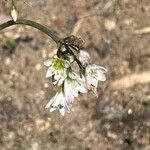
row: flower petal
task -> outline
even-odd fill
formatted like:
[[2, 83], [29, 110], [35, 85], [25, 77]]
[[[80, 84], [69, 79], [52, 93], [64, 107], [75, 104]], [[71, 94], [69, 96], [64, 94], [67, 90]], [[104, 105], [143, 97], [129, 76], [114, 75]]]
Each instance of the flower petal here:
[[54, 95], [45, 107], [46, 108], [50, 107], [56, 99], [58, 95], [58, 93], [56, 93], [55, 96]]
[[105, 74], [101, 73], [98, 73], [98, 77], [96, 79], [100, 80], [101, 81], [106, 81], [106, 77]]
[[54, 69], [51, 65], [51, 67], [49, 67], [46, 74], [46, 78], [47, 78], [51, 77], [54, 73]]
[[54, 111], [55, 109], [56, 111], [56, 107], [52, 107], [51, 109], [50, 107], [50, 112]]
[[61, 107], [63, 108], [59, 108], [59, 112], [60, 112], [62, 116], [64, 116], [66, 111], [65, 112], [65, 108]]
[[107, 73], [108, 70], [105, 68], [101, 66], [98, 66], [99, 71], [102, 73]]
[[48, 59], [44, 61], [44, 65], [48, 67], [52, 64], [52, 60]]

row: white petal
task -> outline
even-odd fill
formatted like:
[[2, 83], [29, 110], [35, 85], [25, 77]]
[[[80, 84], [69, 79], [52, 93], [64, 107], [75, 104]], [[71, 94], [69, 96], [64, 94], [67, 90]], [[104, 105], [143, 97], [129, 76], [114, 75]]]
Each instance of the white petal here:
[[50, 112], [51, 112], [57, 109], [55, 107], [51, 107], [53, 108], [50, 108]]
[[87, 80], [88, 84], [91, 84], [96, 87], [98, 86], [98, 80], [95, 78], [93, 78], [89, 76], [88, 75]]
[[87, 78], [87, 82], [90, 83], [91, 83], [91, 76], [87, 75], [86, 78]]
[[69, 104], [69, 106], [73, 104], [74, 100], [74, 96], [71, 94], [69, 94], [66, 98], [66, 102], [68, 106]]
[[91, 84], [95, 87], [97, 88], [98, 84], [98, 80], [94, 78], [93, 77]]
[[102, 73], [107, 73], [108, 70], [105, 68], [101, 66], [98, 66], [99, 71]]
[[78, 86], [79, 86], [77, 82], [78, 81], [72, 81], [70, 84], [70, 88], [69, 86], [70, 90], [70, 94], [71, 92], [73, 96], [76, 97], [78, 96]]
[[51, 65], [51, 67], [49, 67], [46, 74], [46, 78], [51, 77], [54, 73], [54, 69]]
[[48, 67], [52, 64], [52, 60], [48, 59], [44, 61], [44, 65]]
[[67, 76], [66, 74], [63, 78], [62, 76], [61, 78], [58, 82], [58, 86], [62, 85], [62, 84], [66, 78]]
[[79, 87], [79, 91], [82, 93], [87, 93], [87, 90], [84, 85], [80, 86]]
[[56, 93], [55, 96], [54, 95], [45, 107], [46, 108], [50, 107], [57, 97], [58, 95], [58, 93]]
[[76, 88], [70, 88], [70, 91], [73, 96], [76, 97], [78, 96], [78, 89]]
[[56, 98], [54, 102], [52, 104], [53, 107], [57, 107], [61, 102], [62, 101], [63, 101], [61, 94], [62, 93], [59, 93]]
[[106, 76], [102, 73], [100, 73], [97, 78], [98, 80], [102, 81], [106, 81]]
[[58, 74], [55, 74], [54, 76], [54, 80], [56, 80], [56, 81], [60, 79], [62, 77]]
[[86, 73], [89, 73], [91, 69], [91, 65], [88, 65], [86, 68]]
[[65, 97], [68, 99], [73, 99], [74, 95], [73, 97], [72, 89], [70, 83], [68, 83], [68, 80], [65, 80], [64, 85], [64, 89]]
[[59, 96], [60, 101], [60, 105], [64, 107], [65, 105], [65, 97], [63, 93], [61, 92]]
[[55, 71], [54, 79], [57, 80], [58, 80], [62, 77], [61, 72], [57, 71]]
[[65, 107], [64, 109], [63, 107], [59, 109], [59, 113], [60, 112], [62, 116], [64, 116], [66, 111], [65, 112]]

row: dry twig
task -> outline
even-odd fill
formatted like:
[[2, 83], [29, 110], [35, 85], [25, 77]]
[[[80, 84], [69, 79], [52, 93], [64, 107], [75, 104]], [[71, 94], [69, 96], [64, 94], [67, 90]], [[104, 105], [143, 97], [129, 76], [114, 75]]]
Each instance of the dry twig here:
[[135, 30], [134, 29], [133, 34], [137, 34], [135, 35], [140, 34], [146, 34], [150, 33], [150, 27], [143, 27], [145, 28]]

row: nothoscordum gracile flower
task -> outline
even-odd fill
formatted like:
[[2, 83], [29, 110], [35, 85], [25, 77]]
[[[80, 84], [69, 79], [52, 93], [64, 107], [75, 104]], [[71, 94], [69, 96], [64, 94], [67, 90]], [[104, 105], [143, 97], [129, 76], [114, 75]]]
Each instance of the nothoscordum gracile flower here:
[[53, 78], [53, 83], [56, 84], [61, 85], [67, 76], [67, 69], [69, 68], [69, 64], [68, 61], [61, 59], [57, 57], [52, 58], [54, 59], [46, 59], [48, 60], [44, 61], [44, 65], [48, 67], [47, 74], [46, 72], [46, 77], [48, 78], [52, 76]]
[[88, 85], [91, 85], [97, 88], [98, 84], [98, 81], [105, 81], [106, 79], [105, 73], [107, 72], [107, 69], [103, 67], [93, 64], [94, 65], [88, 65], [86, 68], [85, 73], [85, 77]]
[[49, 102], [45, 107], [46, 108], [50, 108], [50, 112], [51, 112], [58, 108], [60, 113], [61, 113], [62, 116], [64, 116], [66, 112], [69, 112], [71, 107], [71, 105], [68, 105], [66, 101], [66, 98], [63, 92], [61, 91], [59, 92], [56, 93], [56, 94]]
[[[64, 82], [64, 92], [66, 97], [71, 97], [69, 96], [73, 97], [77, 97], [79, 95], [79, 91], [81, 93], [87, 93], [87, 90], [85, 84], [81, 78], [74, 72], [71, 72], [67, 78]], [[68, 100], [68, 103], [73, 103], [73, 101], [69, 102]]]
[[61, 85], [61, 92], [58, 92], [49, 102], [46, 106], [45, 108], [49, 108], [50, 106], [50, 112], [51, 112], [57, 108], [58, 108], [62, 116], [64, 116], [65, 112], [70, 112], [70, 110], [75, 99], [79, 94], [79, 92], [82, 93], [86, 93], [87, 91], [84, 84], [82, 80], [76, 73], [72, 72], [71, 71], [65, 80], [64, 79], [64, 83], [65, 84]]
[[[50, 108], [50, 112], [51, 112], [56, 109], [59, 109], [60, 112], [63, 117], [67, 111], [69, 113], [75, 100], [79, 95], [81, 93], [87, 93], [88, 90], [92, 90], [97, 96], [97, 93], [98, 81], [104, 81], [106, 80], [105, 73], [108, 71], [105, 68], [94, 64], [90, 64], [90, 56], [86, 51], [80, 50], [80, 49], [73, 41], [65, 43], [65, 40], [60, 43], [61, 44], [62, 44], [58, 50], [57, 57], [55, 57], [51, 59], [45, 60], [44, 65], [48, 67], [48, 69], [46, 75], [47, 78], [52, 77], [54, 85], [58, 85], [61, 90], [59, 90], [56, 94], [49, 102], [46, 106], [46, 108]], [[72, 64], [75, 62], [78, 64], [79, 68], [80, 76], [76, 73], [73, 70]], [[65, 51], [61, 50], [61, 46], [62, 47], [65, 46]], [[73, 58], [73, 61], [70, 61], [69, 57]]]

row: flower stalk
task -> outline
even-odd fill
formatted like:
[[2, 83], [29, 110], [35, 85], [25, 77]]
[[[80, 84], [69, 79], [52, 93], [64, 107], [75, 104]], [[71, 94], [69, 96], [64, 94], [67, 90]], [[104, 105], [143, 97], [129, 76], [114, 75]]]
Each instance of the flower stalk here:
[[60, 39], [55, 33], [54, 35], [54, 32], [47, 27], [43, 25], [41, 25], [41, 24], [34, 21], [29, 20], [20, 18], [19, 18], [15, 21], [11, 20], [4, 23], [0, 25], [0, 31], [11, 26], [16, 25], [27, 25], [37, 29], [41, 31], [53, 39], [56, 43], [57, 44], [59, 43]]

